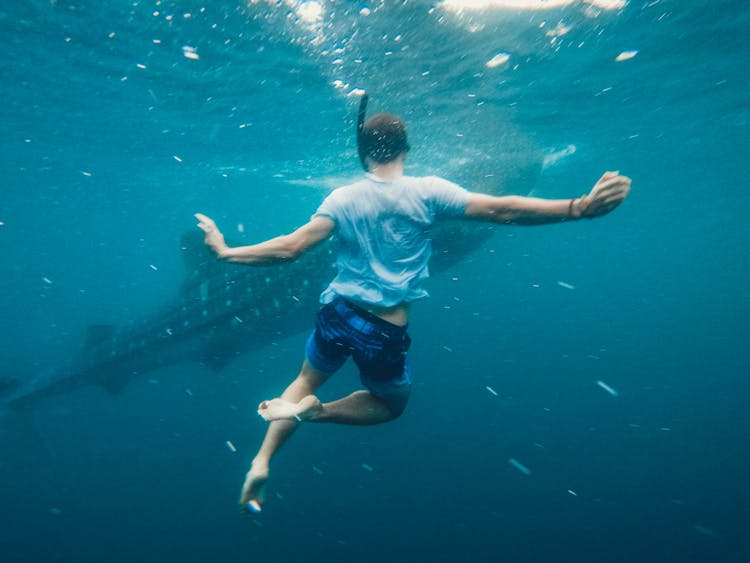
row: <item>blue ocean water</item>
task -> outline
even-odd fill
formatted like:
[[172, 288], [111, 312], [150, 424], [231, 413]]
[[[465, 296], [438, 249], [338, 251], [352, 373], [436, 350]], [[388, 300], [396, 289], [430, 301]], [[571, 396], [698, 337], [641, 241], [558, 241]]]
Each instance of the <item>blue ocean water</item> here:
[[[353, 138], [358, 89], [368, 89], [372, 110], [403, 114], [412, 143], [408, 173], [438, 173], [471, 189], [545, 197], [574, 197], [587, 191], [604, 170], [617, 169], [633, 178], [633, 194], [613, 215], [595, 221], [530, 228], [506, 227], [430, 281], [431, 299], [414, 307], [411, 328], [415, 389], [406, 414], [390, 424], [369, 428], [303, 427], [276, 460], [262, 518], [242, 519], [235, 506], [244, 474], [266, 428], [254, 413], [258, 401], [278, 395], [300, 365], [306, 328], [289, 323], [270, 340], [236, 357], [219, 374], [196, 362], [175, 363], [143, 373], [116, 396], [91, 386], [37, 404], [31, 421], [0, 410], [0, 561], [561, 561], [735, 562], [748, 559], [748, 354], [748, 142], [750, 50], [745, 39], [750, 11], [744, 2], [691, 0], [531, 2], [525, 7], [456, 10], [456, 2], [229, 1], [7, 0], [0, 3], [2, 64], [0, 237], [2, 248], [1, 378], [37, 387], [75, 359], [88, 326], [156, 319], [186, 278], [179, 238], [194, 226], [193, 212], [209, 213], [236, 241], [253, 242], [291, 229], [306, 220], [329, 190], [360, 175]], [[350, 367], [321, 391], [325, 400], [350, 391], [358, 382]]]

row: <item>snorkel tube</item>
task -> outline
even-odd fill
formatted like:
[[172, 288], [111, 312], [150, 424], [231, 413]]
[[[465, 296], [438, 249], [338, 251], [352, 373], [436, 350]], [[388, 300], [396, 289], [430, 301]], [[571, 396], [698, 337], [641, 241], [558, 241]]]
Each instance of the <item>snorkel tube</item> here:
[[357, 130], [357, 143], [359, 158], [362, 166], [365, 171], [369, 171], [365, 160], [366, 156], [363, 140], [363, 129], [366, 117], [366, 112], [368, 100], [368, 96], [366, 92], [361, 97], [358, 113]]

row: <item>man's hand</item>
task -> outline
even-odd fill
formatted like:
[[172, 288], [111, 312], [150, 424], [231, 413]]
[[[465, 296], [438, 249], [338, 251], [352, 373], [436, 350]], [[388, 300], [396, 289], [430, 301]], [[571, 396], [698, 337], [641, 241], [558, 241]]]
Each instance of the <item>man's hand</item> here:
[[221, 258], [228, 248], [225, 242], [224, 237], [212, 219], [200, 213], [196, 213], [194, 216], [199, 220], [198, 227], [205, 232], [205, 244], [208, 246]]
[[631, 179], [621, 175], [617, 172], [605, 172], [603, 176], [597, 181], [590, 193], [576, 200], [573, 206], [574, 217], [592, 218], [601, 216], [610, 212], [620, 204], [627, 196], [630, 190]]

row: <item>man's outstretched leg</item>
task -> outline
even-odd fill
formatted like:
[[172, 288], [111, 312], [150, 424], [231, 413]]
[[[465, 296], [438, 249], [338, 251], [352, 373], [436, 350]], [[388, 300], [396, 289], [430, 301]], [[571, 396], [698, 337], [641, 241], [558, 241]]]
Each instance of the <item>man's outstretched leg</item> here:
[[[249, 503], [258, 511], [263, 502], [264, 486], [268, 478], [270, 461], [277, 451], [293, 433], [298, 423], [293, 419], [272, 421], [268, 428], [262, 444], [252, 463], [251, 467], [246, 476], [240, 499], [241, 506], [246, 507]], [[286, 389], [280, 398], [285, 401], [297, 403], [304, 398], [311, 395], [325, 381], [328, 376], [312, 367], [306, 359], [299, 375]]]

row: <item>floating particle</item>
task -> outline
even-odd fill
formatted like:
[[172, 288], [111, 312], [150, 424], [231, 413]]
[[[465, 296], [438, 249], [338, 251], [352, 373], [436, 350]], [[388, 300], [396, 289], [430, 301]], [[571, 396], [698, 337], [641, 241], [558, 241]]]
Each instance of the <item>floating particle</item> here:
[[620, 62], [628, 60], [633, 58], [638, 54], [638, 50], [627, 50], [629, 51], [624, 51], [617, 55], [615, 59], [616, 62]]
[[185, 388], [185, 392], [188, 396], [192, 397], [193, 395], [193, 391], [192, 393], [191, 389], [187, 388], [186, 390]]
[[87, 171], [81, 171], [81, 174], [87, 177], [91, 177], [92, 175], [92, 173]]
[[606, 391], [611, 395], [616, 397], [620, 394], [614, 389], [610, 386], [604, 382], [600, 380], [597, 380], [596, 383], [597, 385]]
[[239, 323], [243, 323], [243, 321], [240, 317], [236, 316], [234, 316], [234, 320]]
[[588, 358], [596, 360], [600, 360], [601, 358], [598, 356], [590, 354], [588, 354], [587, 357]]
[[444, 349], [449, 352], [453, 352], [453, 349], [447, 346], [443, 346], [443, 350]]
[[484, 64], [488, 68], [495, 68], [504, 64], [508, 62], [510, 55], [506, 53], [499, 53], [494, 56], [488, 61]]
[[173, 155], [174, 160], [178, 162], [178, 163], [182, 163], [183, 161], [179, 156], [175, 155]]
[[370, 472], [374, 471], [373, 467], [368, 464], [362, 462], [361, 467], [365, 470]]
[[187, 45], [182, 47], [183, 53], [184, 56], [189, 59], [193, 60], [197, 60], [200, 58], [195, 47], [189, 46], [188, 47]]
[[369, 8], [365, 7], [361, 9], [359, 13], [363, 16], [368, 16], [371, 14], [371, 10]]
[[156, 266], [152, 264], [150, 264], [149, 267], [154, 271], [158, 271], [158, 270], [157, 266]]
[[52, 514], [56, 516], [58, 516], [62, 514], [62, 510], [60, 508], [56, 507], [53, 507], [48, 511]]
[[158, 379], [151, 378], [147, 380], [147, 383], [154, 385], [160, 384]]
[[578, 496], [576, 492], [570, 489], [568, 489], [567, 492], [573, 496]]
[[536, 447], [541, 448], [539, 449], [544, 449], [544, 445], [543, 445], [539, 443], [535, 442], [532, 444]]
[[323, 473], [323, 471], [319, 468], [318, 467], [313, 465], [312, 468], [313, 471], [319, 475], [322, 475]]
[[168, 334], [166, 335], [172, 336], [173, 334], [173, 330], [170, 328], [168, 328], [164, 331]]
[[46, 284], [51, 285], [53, 282], [50, 278], [46, 277], [41, 278], [43, 279], [43, 280]]
[[561, 287], [562, 287], [566, 289], [572, 290], [576, 289], [576, 286], [566, 282], [562, 281], [557, 281], [557, 284]]
[[161, 40], [159, 39], [154, 39], [153, 38], [152, 43], [157, 44], [161, 44]]
[[530, 475], [531, 471], [529, 468], [524, 465], [514, 458], [509, 458], [508, 462], [515, 468], [519, 471], [525, 475]]
[[488, 386], [486, 386], [486, 390], [494, 396], [498, 396], [498, 394], [492, 387]]
[[5, 226], [5, 223], [2, 221], [0, 221], [0, 226]]
[[666, 432], [671, 431], [671, 428], [669, 427], [661, 427], [660, 429], [661, 431], [665, 431]]
[[232, 453], [236, 453], [237, 450], [233, 443], [229, 440], [226, 440], [225, 443], [227, 447]]
[[114, 38], [116, 34], [114, 33], [116, 32], [111, 32], [108, 34], [108, 38], [112, 39], [113, 38]]
[[237, 226], [237, 231], [240, 233], [244, 233], [245, 229], [244, 224], [240, 223]]
[[136, 64], [137, 68], [144, 70], [147, 68], [146, 65], [139, 63]]

